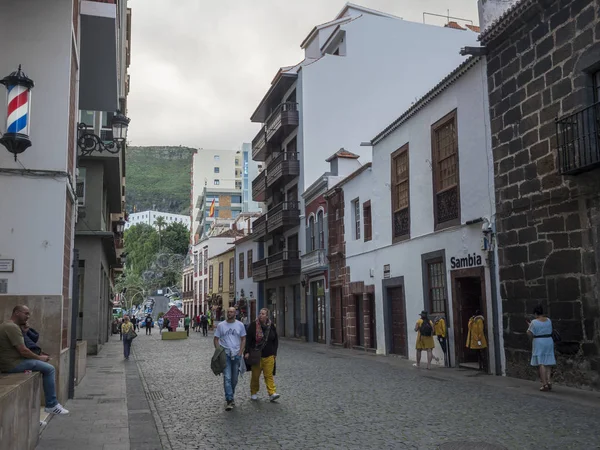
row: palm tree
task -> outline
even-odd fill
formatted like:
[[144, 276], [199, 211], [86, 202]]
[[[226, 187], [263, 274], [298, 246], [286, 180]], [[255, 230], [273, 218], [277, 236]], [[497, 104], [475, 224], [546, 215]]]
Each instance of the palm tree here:
[[161, 249], [161, 238], [163, 227], [167, 226], [166, 225], [166, 222], [164, 218], [165, 217], [159, 216], [155, 221], [155, 225], [158, 229], [159, 245], [159, 253]]

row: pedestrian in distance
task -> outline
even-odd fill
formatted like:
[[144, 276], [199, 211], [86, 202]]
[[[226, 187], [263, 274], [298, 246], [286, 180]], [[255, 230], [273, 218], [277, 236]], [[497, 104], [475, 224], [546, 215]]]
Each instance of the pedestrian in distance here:
[[22, 305], [17, 305], [13, 309], [10, 319], [0, 324], [0, 371], [6, 373], [21, 373], [29, 371], [40, 372], [42, 376], [42, 381], [45, 403], [45, 412], [50, 414], [61, 415], [70, 413], [58, 402], [56, 391], [55, 368], [49, 363], [50, 357], [40, 351], [39, 355], [26, 348], [22, 327], [29, 328], [28, 323], [30, 316], [29, 307]]
[[167, 330], [167, 332], [171, 331], [170, 328], [170, 321], [167, 317], [163, 317], [164, 321], [163, 327]]
[[184, 320], [184, 330], [185, 330], [188, 337], [189, 337], [190, 324], [191, 320], [188, 313], [187, 315], [186, 313]]
[[203, 336], [207, 336], [208, 332], [208, 328], [209, 322], [208, 316], [204, 313], [200, 318], [200, 325], [202, 329], [202, 332]]
[[119, 338], [121, 342], [123, 338], [122, 333], [122, 328], [123, 320], [121, 317], [119, 320], [118, 326]]
[[250, 387], [252, 400], [258, 400], [258, 394], [260, 387], [260, 376], [262, 371], [270, 402], [274, 402], [281, 396], [276, 391], [274, 379], [275, 368], [278, 346], [278, 337], [275, 325], [271, 322], [269, 309], [264, 308], [260, 310], [259, 316], [256, 320], [248, 326], [246, 345], [244, 357], [252, 372]]
[[158, 319], [159, 333], [160, 334], [162, 335], [163, 325], [164, 325], [164, 321], [163, 317], [161, 317]]
[[435, 346], [433, 336], [434, 324], [428, 317], [427, 311], [422, 311], [419, 318], [416, 323], [414, 330], [417, 334], [416, 344], [417, 358], [417, 363], [412, 365], [415, 367], [420, 368], [421, 356], [422, 351], [426, 349], [427, 355], [427, 369], [431, 369], [431, 362], [433, 358], [433, 349]]
[[152, 328], [152, 324], [153, 320], [150, 314], [149, 313], [145, 319], [146, 336], [147, 335], [151, 335]]
[[544, 314], [542, 306], [536, 306], [533, 311], [535, 319], [531, 321], [527, 321], [528, 327], [527, 334], [532, 340], [532, 355], [530, 364], [537, 367], [542, 385], [540, 391], [549, 391], [552, 389], [551, 374], [552, 366], [556, 365], [554, 342], [555, 336], [557, 333], [553, 331], [552, 321]]
[[123, 344], [124, 357], [127, 361], [129, 359], [132, 341], [136, 336], [135, 330], [132, 322], [130, 321], [129, 316], [125, 315], [123, 319], [124, 321], [122, 326]]
[[133, 325], [133, 329], [135, 332], [137, 325], [138, 319], [134, 316], [133, 315], [130, 319], [130, 323]]
[[215, 332], [213, 341], [215, 349], [221, 348], [225, 349], [227, 364], [223, 373], [225, 397], [226, 402], [225, 411], [231, 411], [235, 405], [234, 399], [236, 386], [238, 381], [239, 372], [246, 341], [246, 330], [244, 326], [240, 321], [236, 320], [236, 312], [235, 308], [231, 307], [227, 310], [227, 320], [219, 323]]
[[195, 318], [195, 324], [196, 326], [195, 331], [198, 332], [201, 330], [201, 315], [199, 314], [197, 314]]

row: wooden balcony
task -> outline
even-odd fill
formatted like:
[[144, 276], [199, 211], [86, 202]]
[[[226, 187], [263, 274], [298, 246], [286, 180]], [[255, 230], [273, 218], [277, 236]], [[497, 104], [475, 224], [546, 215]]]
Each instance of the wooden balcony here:
[[267, 278], [268, 273], [267, 266], [267, 258], [253, 262], [252, 268], [253, 272], [252, 277], [254, 282], [265, 281]]
[[285, 102], [276, 107], [275, 109], [267, 119], [266, 124], [266, 139], [267, 143], [274, 143], [278, 144], [282, 142], [285, 137], [299, 124], [298, 104], [294, 102]]
[[281, 152], [268, 164], [267, 168], [266, 187], [270, 187], [278, 183], [287, 183], [299, 175], [299, 161], [297, 152]]
[[266, 236], [267, 228], [267, 215], [263, 214], [254, 221], [252, 225], [252, 235], [254, 241], [264, 241]]
[[271, 280], [279, 278], [300, 275], [301, 271], [301, 263], [298, 251], [287, 250], [282, 252], [271, 255], [268, 258], [268, 279]]
[[327, 260], [326, 253], [325, 249], [317, 249], [301, 256], [301, 263], [302, 273], [316, 272], [326, 270], [328, 265]]
[[295, 201], [283, 201], [267, 212], [267, 229], [269, 234], [277, 232], [282, 232], [295, 227], [299, 225], [300, 221], [300, 217], [299, 202]]
[[259, 173], [257, 177], [252, 181], [252, 197], [254, 201], [259, 202], [265, 202], [267, 184], [266, 183], [267, 177], [264, 170]]
[[252, 141], [252, 159], [255, 161], [264, 161], [267, 155], [266, 134], [266, 127], [261, 125], [261, 128], [255, 137]]

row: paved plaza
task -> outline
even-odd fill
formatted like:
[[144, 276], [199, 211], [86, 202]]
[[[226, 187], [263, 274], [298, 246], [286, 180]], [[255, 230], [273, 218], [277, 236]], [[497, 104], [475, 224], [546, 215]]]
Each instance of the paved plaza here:
[[[206, 449], [254, 448], [271, 449], [490, 449], [577, 449], [600, 448], [600, 428], [596, 424], [600, 413], [600, 395], [556, 386], [553, 393], [539, 393], [537, 384], [521, 380], [481, 375], [468, 370], [445, 369], [417, 370], [406, 360], [294, 341], [281, 341], [277, 364], [276, 388], [283, 397], [276, 403], [269, 402], [261, 380], [260, 401], [250, 402], [249, 373], [240, 378], [236, 395], [236, 407], [230, 413], [224, 410], [222, 379], [210, 371], [210, 359], [213, 352], [212, 337], [190, 332], [190, 339], [182, 341], [161, 341], [158, 332], [150, 336], [140, 335], [134, 342], [134, 357], [126, 363], [118, 356], [119, 342], [108, 343], [101, 366], [113, 395], [121, 397], [123, 385], [117, 380], [120, 372], [128, 396], [127, 405], [117, 401], [111, 418], [94, 415], [110, 444], [103, 449]], [[78, 433], [69, 434], [73, 447], [53, 447], [62, 434], [57, 427], [67, 427], [82, 411], [71, 406], [74, 402], [90, 407], [90, 400], [76, 400], [67, 404], [73, 412], [72, 418], [54, 418], [43, 433], [39, 448], [96, 448], [96, 439], [87, 434], [88, 445], [74, 443]], [[96, 394], [100, 395], [103, 388], [92, 367], [90, 371]]]

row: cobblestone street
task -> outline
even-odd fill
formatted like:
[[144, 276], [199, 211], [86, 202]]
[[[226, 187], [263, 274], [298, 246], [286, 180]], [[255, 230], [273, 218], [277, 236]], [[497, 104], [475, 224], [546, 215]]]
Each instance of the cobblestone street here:
[[[259, 402], [250, 402], [248, 372], [239, 382], [236, 397], [236, 407], [231, 413], [224, 410], [222, 379], [210, 371], [210, 359], [213, 353], [212, 334], [205, 338], [191, 331], [190, 339], [183, 341], [161, 341], [158, 332], [150, 336], [141, 335], [134, 343], [135, 358], [144, 375], [146, 389], [159, 417], [158, 426], [163, 428], [172, 449], [217, 448], [283, 448], [287, 449], [314, 448], [395, 448], [431, 449], [450, 443], [478, 442], [478, 449], [493, 448], [522, 449], [569, 449], [600, 448], [600, 429], [597, 425], [600, 403], [568, 400], [558, 385], [552, 393], [537, 393], [538, 384], [498, 377], [476, 376], [475, 372], [435, 368], [430, 371], [414, 369], [408, 361], [293, 341], [283, 341], [280, 346], [276, 379], [277, 390], [282, 396], [278, 403], [269, 403], [262, 382]], [[462, 445], [450, 448], [467, 448]]]

